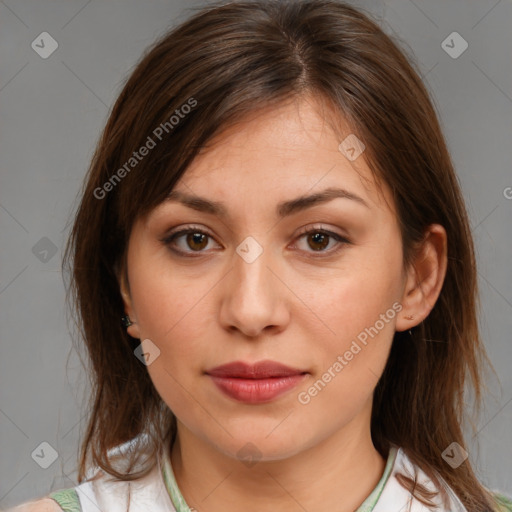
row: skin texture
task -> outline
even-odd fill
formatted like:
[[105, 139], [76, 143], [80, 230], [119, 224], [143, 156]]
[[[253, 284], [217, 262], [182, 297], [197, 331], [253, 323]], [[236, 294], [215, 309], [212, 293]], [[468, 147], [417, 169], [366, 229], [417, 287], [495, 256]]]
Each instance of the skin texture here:
[[[274, 509], [282, 511], [315, 510], [354, 511], [371, 492], [383, 474], [385, 461], [371, 443], [370, 422], [373, 391], [385, 366], [394, 332], [409, 329], [427, 317], [438, 297], [446, 271], [446, 230], [433, 224], [412, 268], [403, 269], [401, 236], [389, 189], [378, 188], [362, 156], [351, 162], [338, 148], [341, 141], [323, 119], [318, 102], [302, 98], [259, 113], [223, 133], [195, 159], [174, 189], [224, 203], [230, 217], [224, 218], [198, 211], [174, 201], [159, 205], [147, 218], [136, 221], [128, 243], [128, 284], [119, 279], [126, 312], [135, 323], [127, 329], [130, 335], [141, 340], [150, 339], [161, 352], [147, 368], [158, 392], [178, 418], [178, 436], [170, 454], [177, 481], [189, 505], [207, 512]], [[220, 393], [204, 370], [233, 361], [257, 362], [265, 358], [310, 372], [300, 385], [269, 403], [254, 405], [240, 403]], [[350, 347], [358, 334], [374, 324], [397, 302], [402, 307], [307, 405], [298, 402], [298, 394], [309, 389]], [[336, 198], [281, 219], [275, 213], [277, 203], [318, 192], [330, 187], [342, 187], [365, 199], [370, 208], [345, 198]], [[186, 229], [191, 223], [211, 235], [203, 240], [183, 235], [167, 246], [161, 241], [173, 228]], [[264, 251], [249, 264], [235, 250], [248, 235], [254, 238]], [[347, 238], [351, 242], [341, 245], [332, 237], [316, 242], [314, 235], [320, 228]], [[239, 453], [243, 447], [254, 455], [254, 465], [244, 464]], [[196, 257], [177, 256], [171, 249], [181, 250]], [[345, 137], [352, 131], [346, 126]]]

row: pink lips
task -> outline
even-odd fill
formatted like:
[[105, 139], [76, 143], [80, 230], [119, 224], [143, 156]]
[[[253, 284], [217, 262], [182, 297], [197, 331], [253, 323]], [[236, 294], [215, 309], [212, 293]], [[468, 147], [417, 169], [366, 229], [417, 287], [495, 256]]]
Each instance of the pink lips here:
[[210, 369], [206, 372], [221, 391], [233, 399], [250, 404], [255, 404], [268, 402], [290, 390], [303, 380], [307, 372], [303, 370], [289, 367], [273, 361], [265, 360], [252, 365], [237, 361]]

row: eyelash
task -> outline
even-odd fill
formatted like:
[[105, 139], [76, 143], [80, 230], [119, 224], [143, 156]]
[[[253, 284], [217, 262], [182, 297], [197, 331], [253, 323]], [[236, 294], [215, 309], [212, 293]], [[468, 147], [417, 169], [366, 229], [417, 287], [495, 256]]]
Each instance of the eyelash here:
[[[338, 244], [337, 247], [326, 250], [321, 250], [317, 252], [311, 252], [312, 257], [317, 258], [330, 256], [342, 250], [346, 245], [351, 244], [350, 240], [336, 233], [321, 228], [313, 227], [313, 228], [298, 234], [298, 238], [299, 238], [312, 234], [323, 234], [335, 239]], [[197, 227], [189, 226], [188, 228], [180, 230], [170, 234], [162, 239], [161, 242], [170, 247], [176, 239], [184, 235], [192, 233], [198, 233], [213, 238], [209, 233]], [[172, 251], [180, 256], [192, 258], [201, 256], [204, 251], [192, 251], [192, 253], [198, 254], [193, 256], [190, 252], [177, 249], [171, 248]]]

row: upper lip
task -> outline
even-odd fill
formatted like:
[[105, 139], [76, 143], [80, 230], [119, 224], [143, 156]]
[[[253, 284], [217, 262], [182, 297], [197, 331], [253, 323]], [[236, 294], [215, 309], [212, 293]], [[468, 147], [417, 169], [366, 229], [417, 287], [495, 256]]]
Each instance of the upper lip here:
[[260, 379], [276, 377], [282, 377], [307, 373], [306, 371], [299, 369], [290, 367], [274, 361], [264, 360], [251, 364], [245, 363], [241, 361], [237, 361], [218, 366], [205, 372], [211, 376], [224, 377], [234, 377], [250, 379]]

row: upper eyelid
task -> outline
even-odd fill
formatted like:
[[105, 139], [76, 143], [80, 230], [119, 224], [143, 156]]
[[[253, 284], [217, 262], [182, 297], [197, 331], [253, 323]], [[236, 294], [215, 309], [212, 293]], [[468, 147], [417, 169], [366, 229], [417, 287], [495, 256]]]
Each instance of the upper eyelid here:
[[[201, 232], [215, 239], [215, 237], [209, 230], [203, 227], [198, 225], [190, 224], [172, 230], [166, 234], [162, 238], [161, 236], [161, 241], [168, 239], [173, 236], [179, 234], [185, 234], [185, 232], [193, 230], [197, 230], [197, 232]], [[342, 237], [348, 239], [348, 235], [341, 233], [337, 233], [330, 228], [324, 226], [319, 223], [315, 223], [314, 225], [304, 227], [300, 229], [296, 236], [300, 236], [314, 231], [320, 231], [325, 232]]]

